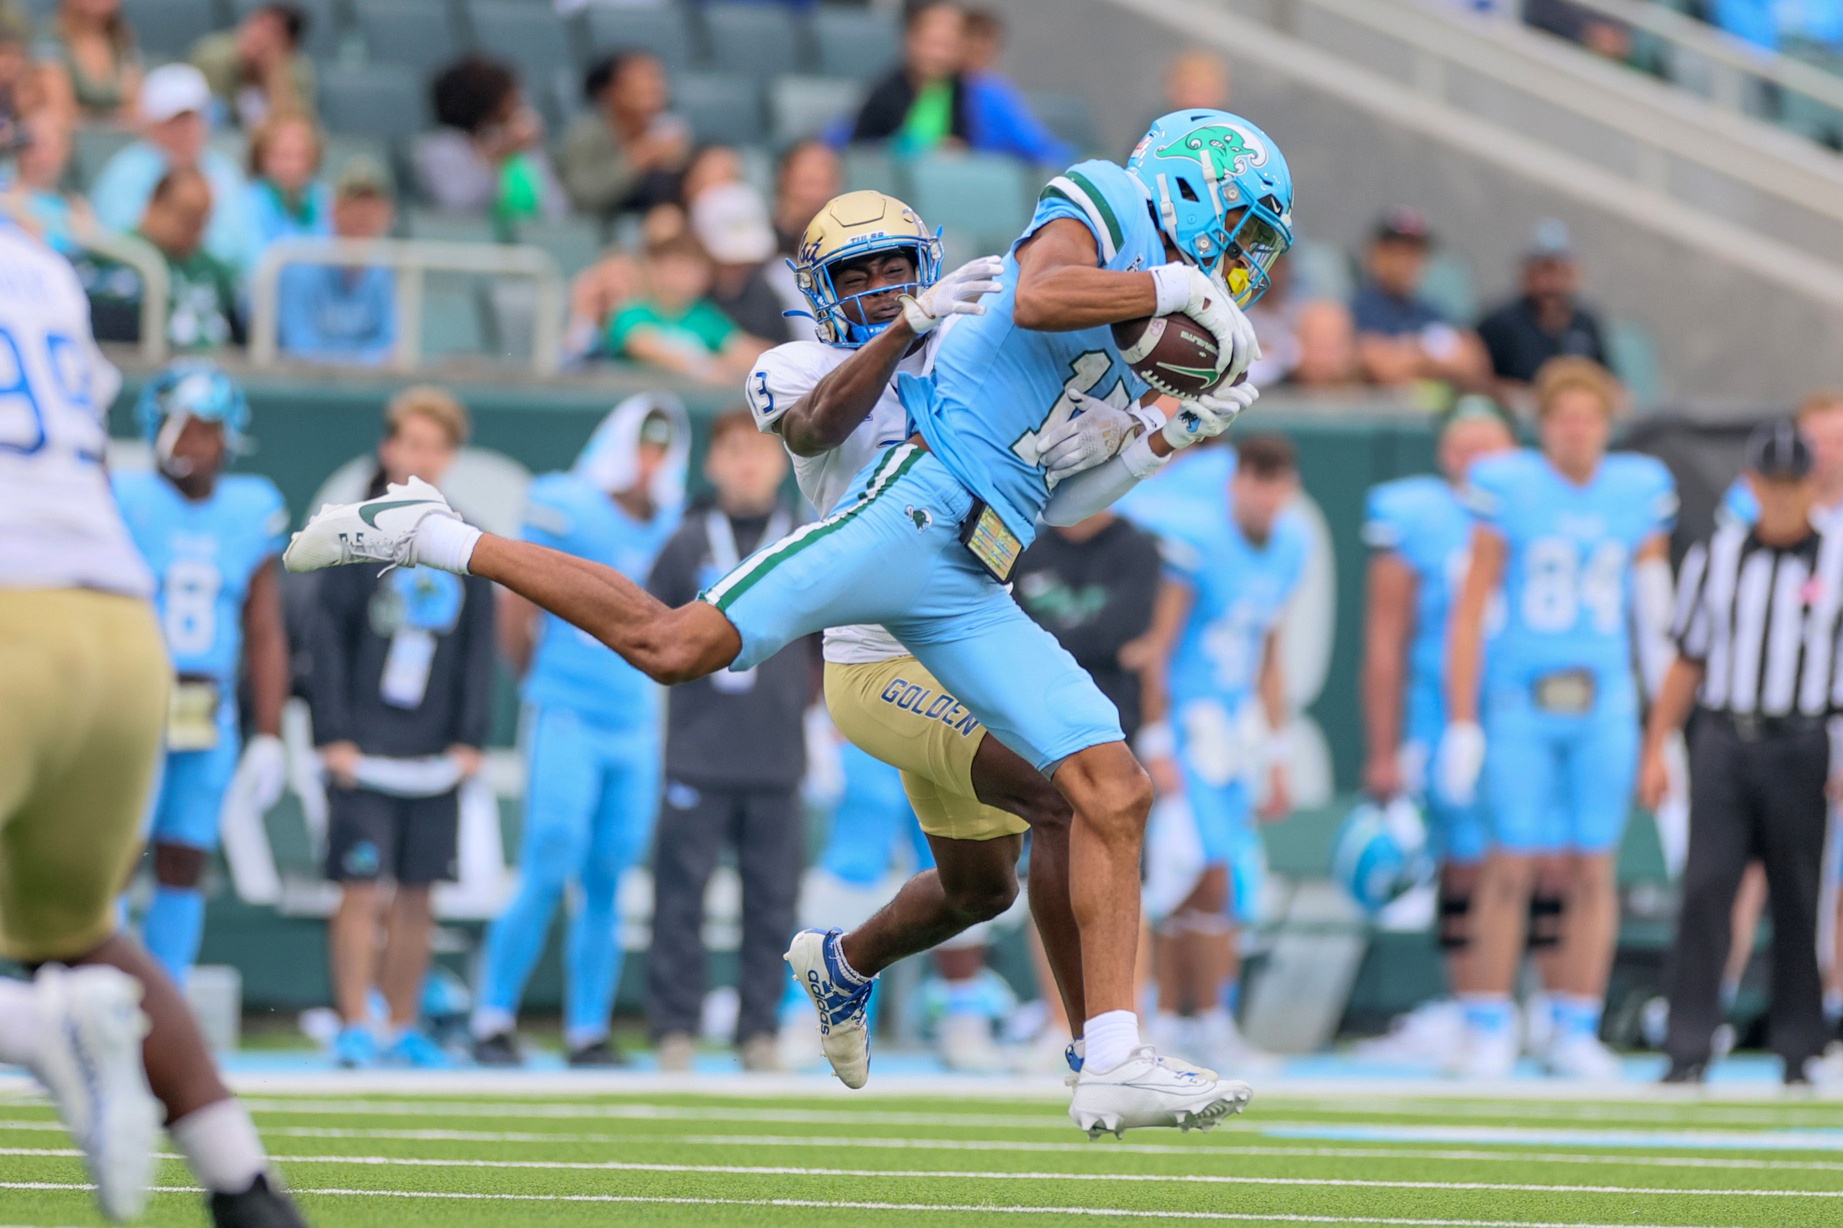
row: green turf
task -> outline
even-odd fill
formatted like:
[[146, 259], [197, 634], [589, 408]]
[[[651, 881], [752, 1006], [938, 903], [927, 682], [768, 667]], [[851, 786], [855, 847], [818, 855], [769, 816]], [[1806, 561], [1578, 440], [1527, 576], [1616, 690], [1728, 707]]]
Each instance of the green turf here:
[[[1053, 1101], [798, 1097], [259, 1097], [251, 1100], [269, 1144], [314, 1222], [324, 1228], [418, 1228], [422, 1225], [1018, 1224], [1079, 1220], [1083, 1223], [1563, 1224], [1817, 1228], [1843, 1225], [1843, 1105], [1833, 1102], [1595, 1102], [1384, 1098], [1257, 1100], [1251, 1113], [1205, 1136], [1146, 1130], [1089, 1144]], [[0, 1100], [0, 1226], [100, 1224], [84, 1189], [21, 1189], [22, 1184], [77, 1185], [83, 1171], [42, 1103]], [[203, 1224], [196, 1195], [176, 1190], [155, 1197], [149, 1224]], [[170, 1160], [159, 1175], [161, 1186], [185, 1186], [184, 1169]], [[1402, 1128], [1416, 1132], [1412, 1140], [1360, 1136]]]

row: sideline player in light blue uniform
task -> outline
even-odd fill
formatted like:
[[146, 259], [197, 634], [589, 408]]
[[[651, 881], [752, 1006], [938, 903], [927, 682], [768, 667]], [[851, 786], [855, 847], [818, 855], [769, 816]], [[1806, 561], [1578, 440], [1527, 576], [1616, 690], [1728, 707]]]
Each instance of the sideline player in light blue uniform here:
[[[1135, 491], [1136, 516], [1160, 535], [1166, 568], [1148, 637], [1151, 666], [1145, 676], [1144, 717], [1137, 746], [1166, 805], [1147, 840], [1197, 851], [1193, 861], [1156, 846], [1149, 852], [1148, 899], [1157, 898], [1155, 962], [1159, 996], [1153, 1034], [1161, 1047], [1188, 1033], [1207, 1061], [1249, 1073], [1268, 1059], [1241, 1039], [1228, 1005], [1239, 973], [1239, 927], [1257, 920], [1267, 861], [1255, 818], [1253, 780], [1267, 772], [1267, 795], [1259, 818], [1277, 820], [1289, 810], [1282, 739], [1288, 716], [1278, 646], [1278, 624], [1304, 573], [1310, 549], [1308, 529], [1286, 510], [1299, 491], [1293, 446], [1281, 436], [1251, 436], [1239, 441], [1233, 476], [1218, 489], [1208, 514], [1200, 513], [1183, 490], [1167, 512], [1153, 503], [1162, 479]], [[1261, 745], [1245, 733], [1252, 703], [1259, 702], [1270, 739]], [[1187, 816], [1195, 833], [1170, 830]]]
[[[1452, 606], [1467, 570], [1474, 519], [1459, 494], [1473, 461], [1514, 448], [1515, 436], [1502, 408], [1486, 396], [1462, 397], [1446, 417], [1438, 437], [1438, 472], [1384, 482], [1369, 491], [1362, 539], [1370, 547], [1361, 694], [1367, 744], [1364, 790], [1381, 805], [1404, 795], [1416, 799], [1426, 815], [1439, 868], [1437, 936], [1454, 994], [1472, 992], [1467, 953], [1472, 934], [1469, 914], [1491, 835], [1480, 803], [1456, 805], [1428, 786], [1427, 769], [1446, 722], [1445, 686], [1448, 630]], [[1430, 1002], [1401, 1019], [1388, 1036], [1365, 1045], [1365, 1056], [1399, 1061], [1444, 1062], [1463, 1035], [1463, 1018], [1453, 998]]]
[[[760, 551], [688, 606], [669, 610], [608, 570], [464, 526], [432, 489], [410, 483], [381, 506], [354, 505], [323, 511], [289, 549], [290, 565], [303, 570], [385, 556], [488, 576], [584, 628], [665, 683], [752, 666], [794, 638], [832, 624], [884, 624], [1000, 739], [1051, 776], [1077, 813], [1071, 837], [1071, 904], [1082, 934], [1085, 1057], [1070, 1114], [1083, 1129], [1210, 1124], [1247, 1102], [1249, 1088], [1164, 1059], [1140, 1042], [1132, 1005], [1140, 845], [1151, 789], [1123, 740], [1114, 709], [1072, 658], [1022, 612], [1002, 586], [1049, 500], [1051, 475], [1091, 488], [1100, 507], [1158, 468], [1173, 450], [1222, 431], [1256, 394], [1235, 384], [1259, 350], [1242, 309], [1265, 289], [1268, 269], [1290, 243], [1291, 182], [1279, 149], [1250, 122], [1222, 111], [1181, 111], [1156, 122], [1125, 167], [1088, 161], [1051, 181], [1026, 234], [1005, 259], [999, 293], [943, 339], [932, 382], [904, 378], [899, 388], [920, 436], [881, 453], [833, 514]], [[1121, 360], [1110, 325], [1175, 312], [1186, 313], [1219, 340], [1218, 383], [1170, 419], [1126, 420], [1127, 408], [1147, 387]], [[828, 953], [814, 983], [849, 972]]]
[[[1666, 544], [1678, 502], [1670, 472], [1650, 456], [1605, 451], [1621, 393], [1615, 379], [1591, 361], [1568, 358], [1546, 364], [1535, 383], [1542, 450], [1520, 450], [1479, 461], [1470, 471], [1466, 500], [1477, 516], [1469, 572], [1452, 621], [1447, 688], [1449, 720], [1436, 763], [1436, 786], [1457, 803], [1471, 798], [1483, 768], [1483, 797], [1494, 828], [1494, 847], [1481, 878], [1475, 992], [1465, 1003], [1469, 1035], [1463, 1070], [1476, 1077], [1500, 1077], [1513, 1067], [1519, 1048], [1510, 997], [1527, 927], [1553, 1003], [1553, 1039], [1544, 1057], [1553, 1072], [1576, 1077], [1616, 1078], [1619, 1062], [1597, 1038], [1617, 928], [1616, 856], [1635, 794], [1640, 698], [1634, 661], [1667, 660], [1671, 597]], [[1481, 652], [1489, 597], [1502, 586], [1506, 620], [1487, 657]]]
[[[611, 1066], [623, 1060], [609, 1041], [609, 1022], [622, 961], [617, 904], [619, 876], [644, 853], [652, 836], [661, 784], [661, 694], [654, 683], [587, 634], [509, 593], [502, 603], [501, 640], [515, 661], [530, 664], [522, 692], [530, 711], [528, 777], [517, 894], [488, 929], [473, 1026], [475, 1059], [486, 1065], [515, 1065], [521, 1061], [514, 1035], [517, 1007], [567, 883], [581, 891], [565, 941], [564, 1043], [571, 1066]], [[572, 471], [535, 478], [528, 493], [523, 539], [613, 568], [641, 583], [680, 521], [690, 431], [682, 406], [669, 395], [641, 394], [621, 402], [595, 431]]]
[[239, 666], [247, 664], [256, 733], [242, 752], [256, 808], [264, 811], [280, 798], [286, 773], [279, 722], [290, 681], [274, 558], [281, 550], [289, 518], [280, 492], [267, 477], [221, 472], [248, 432], [250, 410], [243, 392], [231, 377], [207, 361], [185, 361], [171, 365], [144, 387], [136, 411], [142, 433], [153, 447], [156, 470], [114, 475], [113, 485], [131, 535], [156, 577], [156, 608], [176, 675], [166, 734], [168, 750], [150, 815], [156, 888], [142, 924], [145, 945], [183, 987], [202, 939], [205, 903], [199, 884], [207, 857], [217, 847], [222, 801], [238, 768], [241, 737], [238, 700]]

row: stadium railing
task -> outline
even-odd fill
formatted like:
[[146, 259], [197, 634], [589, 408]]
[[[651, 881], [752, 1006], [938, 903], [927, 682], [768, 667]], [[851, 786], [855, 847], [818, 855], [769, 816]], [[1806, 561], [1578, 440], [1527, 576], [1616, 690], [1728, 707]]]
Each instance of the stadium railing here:
[[257, 368], [273, 367], [283, 358], [278, 343], [280, 275], [285, 266], [297, 264], [390, 268], [395, 274], [396, 347], [389, 367], [398, 372], [414, 371], [423, 365], [422, 325], [425, 303], [425, 275], [432, 272], [530, 279], [535, 288], [529, 369], [539, 377], [556, 374], [560, 363], [565, 286], [555, 259], [541, 248], [517, 244], [499, 245], [417, 240], [286, 239], [267, 247], [251, 278], [250, 362]]
[[[170, 277], [166, 263], [160, 252], [144, 241], [133, 236], [109, 231], [93, 222], [72, 218], [73, 234], [87, 251], [133, 269], [141, 280], [137, 356], [142, 363], [151, 366], [164, 362], [168, 351], [166, 328], [169, 309]], [[37, 221], [9, 202], [0, 202], [0, 211], [28, 228], [36, 228]]]

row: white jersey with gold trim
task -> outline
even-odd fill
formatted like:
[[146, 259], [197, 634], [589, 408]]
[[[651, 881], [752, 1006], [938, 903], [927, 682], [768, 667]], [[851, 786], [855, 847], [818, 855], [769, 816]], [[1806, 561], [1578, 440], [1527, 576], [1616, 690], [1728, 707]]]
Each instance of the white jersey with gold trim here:
[[64, 259], [15, 226], [0, 221], [0, 493], [0, 589], [94, 589], [138, 597], [150, 596], [153, 581], [123, 522], [103, 466], [107, 437], [104, 417], [120, 386], [121, 376], [97, 349], [91, 329], [88, 304], [73, 270]]
[[[829, 515], [860, 472], [879, 451], [907, 440], [907, 413], [896, 394], [893, 381], [863, 423], [838, 447], [810, 458], [790, 453], [800, 491], [822, 516]], [[853, 355], [854, 351], [805, 340], [785, 343], [762, 355], [748, 379], [747, 400], [760, 430], [777, 433], [781, 416], [824, 377]], [[823, 655], [826, 661], [844, 664], [874, 663], [908, 655], [910, 651], [879, 625], [832, 627], [824, 632]], [[947, 331], [945, 326], [936, 329], [898, 365], [897, 371], [922, 376], [929, 374], [940, 337]]]

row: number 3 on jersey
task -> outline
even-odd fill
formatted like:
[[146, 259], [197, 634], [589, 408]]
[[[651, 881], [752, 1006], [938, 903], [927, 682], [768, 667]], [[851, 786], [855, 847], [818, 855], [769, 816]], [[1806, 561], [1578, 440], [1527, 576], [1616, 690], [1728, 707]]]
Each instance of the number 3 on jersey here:
[[[1079, 412], [1076, 394], [1093, 395], [1093, 389], [1104, 380], [1112, 365], [1112, 357], [1105, 351], [1087, 351], [1071, 361], [1071, 377], [1065, 382], [1063, 392], [1038, 427], [1020, 437], [1012, 446], [1012, 451], [1027, 464], [1034, 467], [1041, 465], [1041, 439], [1058, 433]], [[1117, 379], [1113, 387], [1101, 400], [1116, 408], [1125, 408], [1130, 400], [1123, 381]]]

